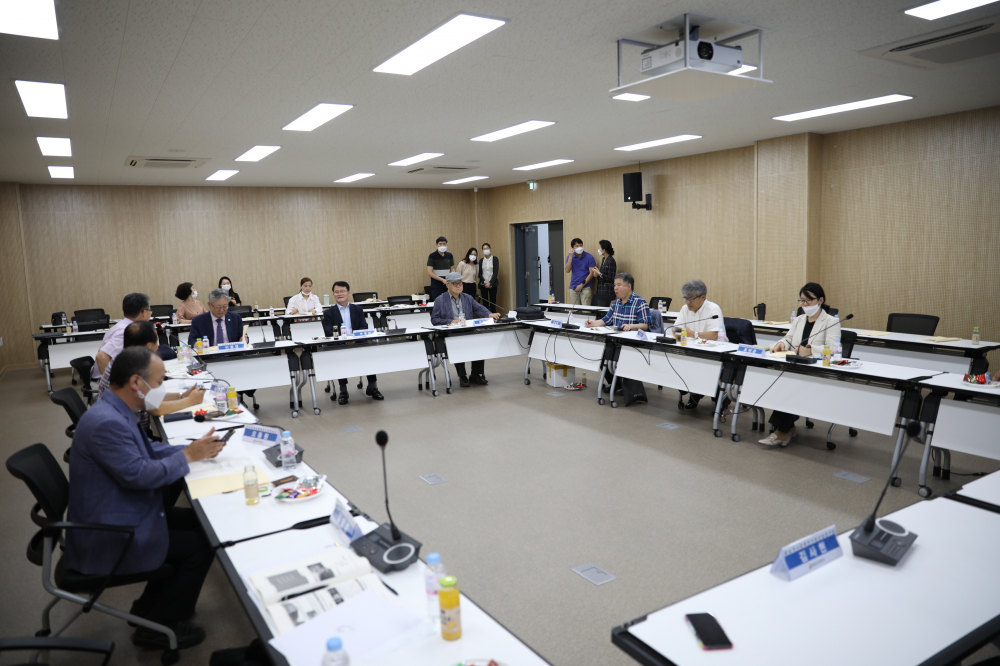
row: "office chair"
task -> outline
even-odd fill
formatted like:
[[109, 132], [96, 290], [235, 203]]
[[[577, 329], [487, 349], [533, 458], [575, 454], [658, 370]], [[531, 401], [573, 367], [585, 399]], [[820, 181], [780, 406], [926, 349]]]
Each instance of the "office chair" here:
[[174, 311], [174, 307], [169, 304], [165, 305], [152, 305], [151, 308], [152, 313], [151, 316], [155, 318], [170, 318]]
[[[81, 383], [83, 384], [81, 390], [88, 406], [98, 397], [99, 393], [97, 389], [92, 387], [91, 382], [92, 381], [91, 374], [95, 361], [93, 357], [86, 356], [71, 360], [70, 364], [74, 371], [79, 374]], [[78, 382], [74, 378], [73, 385]]]
[[[65, 435], [72, 440], [75, 433], [75, 429], [80, 419], [87, 412], [87, 407], [74, 389], [68, 387], [54, 392], [50, 395], [50, 400], [55, 404], [63, 407], [73, 423], [65, 429]], [[63, 459], [68, 465], [70, 458], [71, 447], [68, 447], [64, 453]]]
[[353, 298], [354, 302], [360, 302], [365, 301], [371, 298], [378, 300], [378, 296], [377, 292], [357, 292], [353, 294]]
[[74, 311], [74, 318], [79, 323], [90, 321], [97, 321], [106, 315], [105, 311], [101, 308], [96, 308], [92, 309], [89, 309]]
[[110, 328], [110, 315], [103, 315], [95, 319], [86, 320], [82, 323], [78, 321], [78, 328], [79, 332], [86, 332], [102, 330]]
[[399, 296], [389, 296], [387, 299], [389, 305], [404, 304], [408, 304], [412, 303], [412, 297], [409, 295], [401, 295]]
[[657, 310], [650, 308], [649, 313], [651, 320], [649, 326], [649, 332], [661, 335], [665, 333], [664, 325], [661, 313]]
[[610, 307], [610, 306], [614, 299], [613, 295], [598, 294], [593, 297], [592, 301], [592, 305], [600, 307]]
[[888, 315], [888, 320], [886, 329], [888, 332], [932, 336], [934, 335], [940, 318], [936, 316], [930, 315], [903, 313], [892, 313]]
[[[107, 666], [115, 647], [114, 641], [58, 637], [48, 637], [12, 638], [0, 639], [0, 652], [31, 651], [36, 653], [54, 651], [103, 654], [104, 658], [100, 665]], [[33, 666], [49, 666], [43, 662], [25, 662], [25, 666], [29, 664]]]
[[[168, 627], [98, 602], [100, 595], [108, 588], [148, 581], [174, 575], [176, 571], [172, 565], [164, 565], [156, 570], [131, 574], [115, 575], [134, 538], [134, 527], [100, 524], [86, 524], [63, 521], [69, 498], [69, 481], [45, 444], [37, 443], [15, 453], [6, 460], [6, 467], [13, 476], [25, 482], [45, 516], [45, 524], [30, 540], [27, 552], [29, 561], [42, 567], [42, 583], [45, 590], [55, 598], [43, 610], [43, 627], [36, 635], [40, 637], [59, 637], [81, 614], [95, 610], [166, 635], [170, 646], [161, 654], [161, 663], [170, 666], [180, 660], [175, 633]], [[115, 565], [109, 574], [83, 574], [68, 568], [62, 556], [53, 568], [52, 557], [66, 529], [92, 530], [126, 535], [125, 543]], [[52, 631], [50, 621], [51, 609], [62, 599], [81, 606], [58, 630]]]
[[[658, 306], [661, 301], [664, 303], [664, 310], [669, 310], [672, 299], [668, 297], [652, 297], [650, 300], [648, 305], [651, 310], [658, 310]], [[610, 300], [608, 304], [610, 306]]]
[[283, 297], [284, 305], [286, 309], [288, 308], [288, 304], [290, 300], [291, 297], [289, 296], [285, 296], [287, 297]]
[[[54, 326], [58, 326], [62, 324], [62, 318], [67, 314], [64, 312], [55, 312], [51, 314], [51, 318], [50, 323]], [[69, 319], [66, 320], [69, 321]]]

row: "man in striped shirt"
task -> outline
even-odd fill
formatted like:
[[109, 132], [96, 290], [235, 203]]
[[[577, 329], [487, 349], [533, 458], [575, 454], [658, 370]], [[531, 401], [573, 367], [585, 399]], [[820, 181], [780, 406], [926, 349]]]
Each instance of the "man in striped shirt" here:
[[640, 296], [634, 293], [634, 277], [628, 273], [623, 272], [616, 275], [614, 281], [614, 291], [617, 298], [611, 305], [610, 309], [603, 319], [595, 320], [587, 320], [584, 324], [588, 327], [613, 326], [618, 327], [625, 331], [640, 330], [649, 331], [650, 316], [647, 302]]

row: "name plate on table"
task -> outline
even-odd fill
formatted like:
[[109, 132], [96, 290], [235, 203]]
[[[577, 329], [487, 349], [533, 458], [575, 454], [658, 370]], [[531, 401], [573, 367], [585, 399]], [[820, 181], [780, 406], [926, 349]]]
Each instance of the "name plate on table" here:
[[225, 343], [218, 345], [218, 351], [242, 350], [247, 348], [245, 342], [231, 342], [229, 343]]
[[637, 337], [639, 340], [646, 341], [648, 340], [648, 336], [646, 334], [643, 330], [639, 329], [638, 331], [637, 329]]
[[260, 425], [245, 425], [243, 437], [243, 441], [247, 441], [256, 442], [262, 444], [275, 444], [279, 442], [281, 434], [281, 429], [276, 427]]
[[550, 320], [550, 323], [551, 327], [556, 328], [562, 328], [563, 324], [564, 323], [559, 320]]
[[331, 524], [344, 536], [348, 543], [352, 542], [363, 535], [361, 528], [339, 498], [338, 497], [330, 519]]
[[479, 326], [487, 324], [493, 320], [490, 318], [485, 318], [483, 319], [478, 319], [472, 320], [471, 324], [475, 326]]
[[794, 580], [840, 557], [843, 553], [836, 535], [835, 526], [831, 526], [814, 534], [781, 548], [771, 568], [771, 573], [789, 581]]
[[763, 347], [739, 343], [737, 353], [760, 357], [764, 357], [766, 353]]
[[353, 331], [353, 337], [364, 337], [374, 335], [375, 331], [374, 329], [362, 329], [364, 330]]

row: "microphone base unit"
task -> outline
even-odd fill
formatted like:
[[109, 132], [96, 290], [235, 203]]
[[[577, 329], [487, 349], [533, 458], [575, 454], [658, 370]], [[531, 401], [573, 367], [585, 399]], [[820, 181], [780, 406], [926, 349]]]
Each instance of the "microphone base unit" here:
[[580, 328], [580, 326], [575, 324], [567, 323], [563, 323], [561, 327], [562, 328], [568, 330], [576, 330]]
[[663, 335], [655, 337], [655, 342], [665, 344], [677, 344], [676, 339], [673, 337]]
[[893, 566], [897, 565], [907, 553], [919, 535], [910, 532], [896, 523], [885, 519], [877, 519], [875, 528], [870, 532], [865, 531], [866, 522], [861, 524], [852, 532], [850, 539], [854, 556], [872, 560]]
[[393, 540], [392, 527], [389, 523], [384, 523], [369, 534], [354, 540], [351, 544], [351, 548], [359, 555], [368, 559], [374, 568], [383, 573], [403, 570], [418, 560], [422, 543], [400, 531], [400, 540]]
[[499, 319], [498, 318], [498, 323], [513, 323], [517, 321], [515, 318], [509, 317], [503, 317]]
[[820, 359], [810, 356], [788, 355], [785, 358], [785, 360], [791, 363], [800, 364], [813, 364], [822, 359]]

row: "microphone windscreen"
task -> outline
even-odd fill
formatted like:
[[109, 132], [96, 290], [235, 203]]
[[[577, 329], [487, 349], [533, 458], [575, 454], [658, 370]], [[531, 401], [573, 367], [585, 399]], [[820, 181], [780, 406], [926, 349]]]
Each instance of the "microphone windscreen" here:
[[844, 321], [852, 319], [854, 315], [852, 314], [848, 314], [844, 319]]
[[201, 423], [206, 421], [206, 419], [205, 415], [198, 414], [200, 415], [194, 415], [194, 420], [197, 422]]
[[381, 430], [376, 433], [375, 439], [378, 446], [383, 447], [387, 444], [388, 440], [388, 436], [386, 432]]

